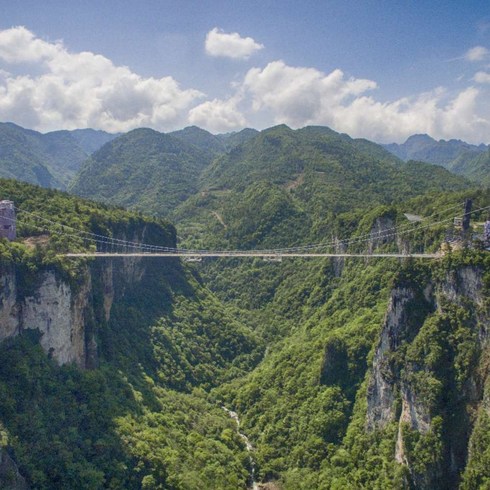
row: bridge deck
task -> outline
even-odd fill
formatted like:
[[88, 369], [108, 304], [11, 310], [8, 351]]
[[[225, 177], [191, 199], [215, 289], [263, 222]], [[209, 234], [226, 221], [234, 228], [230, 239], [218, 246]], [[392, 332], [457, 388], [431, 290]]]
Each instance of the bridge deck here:
[[229, 257], [227, 258], [237, 257], [268, 258], [272, 259], [279, 258], [292, 258], [299, 257], [303, 258], [336, 257], [345, 258], [350, 257], [383, 258], [409, 258], [434, 259], [442, 257], [442, 255], [437, 253], [427, 254], [422, 253], [406, 254], [374, 253], [373, 254], [363, 253], [358, 254], [352, 253], [280, 253], [258, 252], [225, 252], [195, 253], [191, 252], [133, 253], [109, 253], [100, 252], [96, 253], [68, 253], [60, 255], [67, 257], [99, 257], [101, 258], [110, 257], [183, 257], [196, 259], [208, 257], [210, 258]]

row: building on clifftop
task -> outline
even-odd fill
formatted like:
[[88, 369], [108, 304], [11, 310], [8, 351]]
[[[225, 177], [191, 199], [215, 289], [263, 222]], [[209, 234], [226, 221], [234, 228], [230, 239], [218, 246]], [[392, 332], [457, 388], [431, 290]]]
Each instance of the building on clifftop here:
[[8, 200], [2, 200], [0, 203], [0, 238], [6, 238], [11, 241], [16, 238], [16, 222], [15, 207], [13, 202]]

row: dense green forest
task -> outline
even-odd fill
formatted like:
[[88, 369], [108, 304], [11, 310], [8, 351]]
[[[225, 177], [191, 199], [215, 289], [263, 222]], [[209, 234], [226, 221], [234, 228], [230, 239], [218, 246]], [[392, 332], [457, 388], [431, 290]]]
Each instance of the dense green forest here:
[[[447, 238], [459, 235], [452, 218], [461, 214], [463, 199], [472, 198], [474, 233], [480, 233], [490, 205], [490, 193], [437, 166], [402, 161], [378, 145], [316, 126], [294, 131], [282, 125], [259, 133], [252, 130], [216, 137], [193, 127], [167, 136], [145, 128], [115, 138], [93, 154], [79, 173], [72, 190], [99, 200], [99, 204], [72, 195], [11, 180], [0, 180], [1, 198], [13, 200], [17, 207], [18, 239], [12, 243], [0, 240], [0, 293], [6, 314], [0, 317], [0, 454], [9, 456], [28, 486], [35, 489], [244, 489], [250, 486], [251, 460], [255, 462], [255, 479], [270, 489], [447, 488], [485, 488], [489, 485], [488, 344], [490, 261], [480, 241], [430, 262], [411, 259], [287, 259], [274, 263], [255, 258], [204, 259], [202, 263], [188, 264], [175, 258], [113, 259], [66, 258], [59, 253], [96, 249], [90, 237], [98, 235], [168, 247], [254, 249], [317, 244], [328, 251], [436, 252]], [[4, 336], [2, 329], [34, 304], [42, 311], [44, 280], [51, 273], [61, 291], [70, 290], [72, 310], [83, 306], [86, 358], [82, 364], [61, 363], [42, 341], [45, 333], [22, 322], [15, 335]], [[236, 411], [254, 449], [249, 453], [234, 421], [222, 407]], [[16, 479], [12, 472], [3, 473], [0, 456], [0, 482], [6, 486]]]
[[44, 134], [31, 130], [26, 129], [12, 123], [0, 123], [0, 177], [7, 178], [12, 178], [50, 188], [65, 189], [91, 154], [116, 136], [105, 132], [88, 129], [69, 131], [55, 131]]
[[1, 241], [2, 272], [14, 266], [18, 280], [25, 284], [22, 294], [28, 297], [42, 271], [53, 270], [76, 288], [88, 266], [93, 280], [92, 300], [95, 304], [98, 368], [84, 372], [70, 365], [60, 367], [40, 349], [36, 332], [25, 328], [21, 335], [4, 341], [0, 346], [0, 418], [2, 425], [2, 444], [14, 457], [31, 488], [200, 488], [243, 488], [248, 477], [246, 454], [233, 422], [218, 404], [209, 402], [205, 390], [251, 370], [261, 357], [264, 347], [254, 333], [239, 322], [200, 282], [193, 272], [184, 268], [176, 261], [146, 263], [142, 282], [129, 286], [124, 295], [113, 304], [111, 318], [107, 323], [101, 311], [101, 285], [97, 283], [106, 264], [62, 258], [54, 254], [60, 251], [85, 246], [77, 240], [52, 232], [48, 245], [32, 247], [23, 238], [47, 233], [38, 227], [39, 220], [21, 212], [35, 212], [37, 216], [60, 221], [67, 227], [122, 236], [143, 233], [145, 241], [170, 246], [175, 243], [175, 230], [169, 224], [117, 209], [95, 204], [64, 194], [10, 181], [0, 181], [3, 195], [15, 201], [19, 209], [19, 241], [12, 243]]
[[482, 144], [478, 145], [472, 145], [459, 140], [451, 140], [447, 141], [443, 140], [437, 141], [427, 135], [412, 135], [403, 145], [395, 144], [383, 145], [387, 150], [404, 160], [416, 160], [440, 165], [448, 169], [457, 174], [463, 175], [475, 182], [479, 183], [490, 184], [490, 171], [489, 146]]
[[79, 195], [141, 210], [148, 214], [166, 215], [188, 197], [197, 191], [198, 174], [210, 163], [214, 152], [204, 151], [175, 137], [157, 132], [150, 129], [137, 129], [115, 139], [94, 153], [71, 184], [71, 190]]

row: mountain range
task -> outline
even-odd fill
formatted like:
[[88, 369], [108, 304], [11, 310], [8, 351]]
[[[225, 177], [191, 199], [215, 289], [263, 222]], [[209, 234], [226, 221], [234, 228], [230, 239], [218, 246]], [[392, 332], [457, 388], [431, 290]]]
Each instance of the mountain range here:
[[[84, 129], [56, 131], [44, 134], [9, 123], [0, 123], [0, 177], [13, 178], [48, 187], [64, 189], [75, 186], [75, 180], [78, 174], [83, 168], [93, 164], [90, 157], [107, 143], [125, 134], [110, 134], [100, 130]], [[490, 155], [489, 147], [485, 145], [472, 145], [459, 140], [437, 141], [426, 135], [413, 135], [403, 144], [378, 145], [367, 140], [353, 140], [346, 135], [341, 135], [325, 127], [309, 127], [297, 134], [304, 136], [306, 142], [315, 133], [324, 137], [329, 134], [341, 140], [350, 141], [360, 151], [367, 152], [381, 160], [389, 161], [388, 152], [404, 161], [414, 160], [442, 166], [453, 172], [480, 183], [487, 184]], [[236, 147], [257, 137], [261, 132], [248, 128], [238, 132], [214, 135], [195, 126], [166, 134], [196, 148], [201, 153], [199, 157], [203, 163], [196, 166], [197, 171], [206, 166], [214, 159], [230, 152]], [[175, 162], [179, 165], [177, 156]]]
[[116, 136], [102, 131], [97, 131], [90, 129], [82, 129], [71, 131], [56, 131], [44, 134], [31, 130], [25, 129], [12, 123], [0, 123], [0, 177], [11, 178], [52, 188], [65, 189], [87, 159], [91, 153]]
[[[382, 146], [319, 126], [294, 130], [284, 125], [216, 136], [194, 126], [167, 135], [145, 127], [115, 136], [88, 130], [39, 134], [9, 124], [0, 126], [8, 146], [10, 180], [0, 179], [1, 198], [15, 201], [19, 213], [16, 242], [0, 241], [0, 487], [20, 489], [101, 488], [196, 490], [202, 488], [237, 490], [259, 485], [268, 490], [399, 488], [431, 490], [484, 489], [490, 483], [490, 379], [489, 375], [490, 259], [480, 239], [460, 251], [444, 243], [449, 235], [458, 238], [460, 231], [452, 225], [466, 198], [473, 200], [475, 232], [479, 232], [490, 208], [490, 191], [438, 165], [402, 158]], [[95, 250], [97, 238], [100, 251], [114, 243], [139, 242], [166, 247], [202, 249], [280, 249], [302, 245], [304, 250], [401, 253], [439, 251], [443, 243], [447, 254], [431, 262], [410, 258], [287, 258], [268, 261], [257, 258], [204, 259], [197, 264], [171, 257], [66, 257], [63, 253]], [[42, 177], [44, 186], [68, 188], [72, 194], [18, 181]], [[485, 148], [475, 156], [485, 173]]]
[[419, 134], [409, 137], [404, 144], [391, 144], [383, 145], [387, 150], [405, 161], [414, 160], [440, 165], [457, 174], [463, 175], [474, 181], [488, 185], [490, 184], [490, 146], [482, 144], [478, 145], [472, 145], [460, 140], [453, 139], [448, 141], [442, 140], [437, 141], [426, 134]]

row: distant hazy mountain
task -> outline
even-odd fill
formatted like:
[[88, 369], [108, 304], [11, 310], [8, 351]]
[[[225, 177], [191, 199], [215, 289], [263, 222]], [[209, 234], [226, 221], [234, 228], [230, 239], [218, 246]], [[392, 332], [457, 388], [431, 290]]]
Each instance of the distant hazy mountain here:
[[137, 209], [151, 213], [165, 215], [197, 190], [197, 184], [200, 173], [210, 162], [211, 158], [210, 154], [173, 136], [142, 128], [131, 131], [109, 142], [91, 156], [85, 163], [71, 186], [71, 190], [78, 195]]
[[91, 130], [57, 131], [44, 134], [31, 130], [26, 129], [12, 123], [0, 123], [0, 176], [28, 182], [46, 187], [65, 189], [90, 153], [90, 149], [100, 147], [106, 139], [115, 137], [107, 133]]
[[483, 144], [479, 145], [473, 145], [460, 140], [453, 139], [448, 141], [442, 140], [437, 141], [426, 134], [420, 134], [409, 137], [404, 144], [391, 144], [383, 145], [386, 149], [403, 160], [416, 160], [440, 165], [454, 172], [465, 176], [473, 180], [490, 184], [490, 173], [489, 158], [482, 156], [489, 151], [489, 147]]
[[223, 143], [226, 149], [229, 150], [251, 139], [256, 136], [259, 132], [258, 130], [250, 128], [246, 128], [238, 132], [234, 132], [219, 134], [217, 136]]
[[96, 130], [88, 128], [84, 129], [78, 129], [70, 131], [69, 132], [72, 136], [79, 144], [85, 152], [89, 155], [93, 153], [103, 146], [106, 143], [118, 137], [121, 133], [112, 134], [101, 130]]
[[64, 188], [82, 161], [86, 159], [87, 155], [74, 139], [66, 132], [58, 132], [44, 135], [35, 131], [25, 129], [11, 123], [0, 123], [0, 176], [28, 182], [47, 187]]
[[191, 144], [213, 156], [226, 152], [226, 147], [220, 138], [196, 126], [191, 126], [180, 130], [169, 133], [168, 134], [188, 144]]

